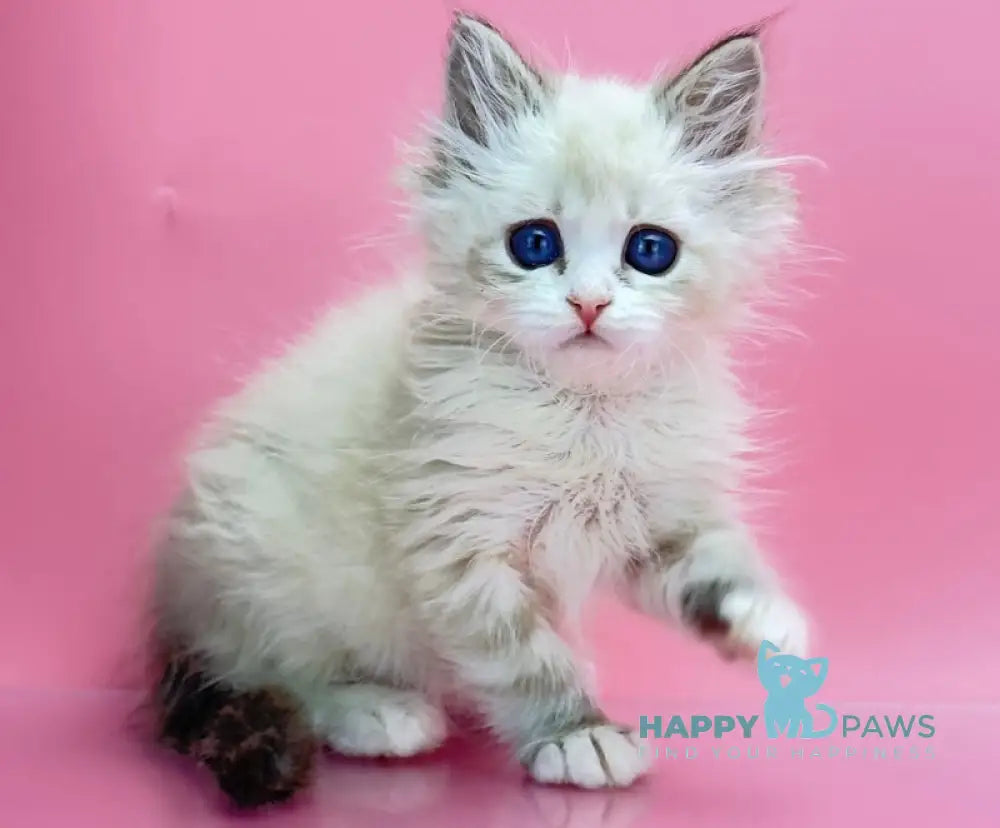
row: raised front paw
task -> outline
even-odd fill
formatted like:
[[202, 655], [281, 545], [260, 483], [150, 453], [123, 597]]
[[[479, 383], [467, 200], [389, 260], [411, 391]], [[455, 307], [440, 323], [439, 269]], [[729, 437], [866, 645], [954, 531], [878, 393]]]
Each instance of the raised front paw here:
[[538, 782], [550, 784], [568, 784], [586, 788], [624, 787], [630, 785], [649, 768], [648, 752], [644, 751], [637, 735], [621, 725], [599, 724], [581, 727], [562, 736], [545, 741], [534, 749], [524, 762], [528, 772]]
[[789, 598], [777, 590], [719, 580], [710, 580], [687, 585], [682, 596], [682, 612], [685, 622], [714, 643], [725, 656], [754, 658], [763, 640], [773, 641], [783, 652], [801, 656], [806, 655], [808, 644], [808, 623], [803, 613]]

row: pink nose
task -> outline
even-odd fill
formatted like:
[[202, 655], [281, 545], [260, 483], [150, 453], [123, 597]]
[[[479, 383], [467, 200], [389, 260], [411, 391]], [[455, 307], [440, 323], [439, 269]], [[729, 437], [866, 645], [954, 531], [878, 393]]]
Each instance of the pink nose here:
[[584, 300], [572, 295], [567, 298], [568, 304], [572, 307], [584, 325], [587, 330], [591, 329], [598, 317], [611, 303], [611, 299], [592, 299]]

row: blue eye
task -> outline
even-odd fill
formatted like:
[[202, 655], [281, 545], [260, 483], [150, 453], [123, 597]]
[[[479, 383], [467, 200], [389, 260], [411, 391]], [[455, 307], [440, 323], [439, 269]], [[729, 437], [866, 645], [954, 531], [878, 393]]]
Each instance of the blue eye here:
[[514, 261], [523, 268], [531, 270], [550, 265], [562, 256], [562, 242], [557, 227], [549, 221], [535, 220], [518, 225], [511, 230], [508, 241], [509, 252]]
[[659, 228], [641, 227], [633, 230], [625, 244], [624, 261], [633, 268], [648, 275], [659, 275], [665, 273], [676, 261], [678, 254], [678, 243], [672, 235]]

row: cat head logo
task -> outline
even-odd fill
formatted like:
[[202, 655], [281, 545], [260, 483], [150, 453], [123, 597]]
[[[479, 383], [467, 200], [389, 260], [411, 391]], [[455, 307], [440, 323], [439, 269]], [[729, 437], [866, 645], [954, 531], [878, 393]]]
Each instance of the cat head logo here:
[[781, 652], [772, 642], [765, 640], [761, 644], [758, 654], [757, 667], [758, 677], [768, 694], [764, 704], [764, 718], [769, 738], [778, 738], [782, 733], [788, 738], [821, 738], [831, 735], [837, 727], [837, 714], [830, 706], [816, 703], [815, 708], [828, 714], [830, 720], [827, 727], [819, 731], [813, 728], [813, 712], [806, 707], [806, 699], [816, 694], [821, 688], [827, 676], [829, 666], [828, 659], [823, 657], [807, 659]]

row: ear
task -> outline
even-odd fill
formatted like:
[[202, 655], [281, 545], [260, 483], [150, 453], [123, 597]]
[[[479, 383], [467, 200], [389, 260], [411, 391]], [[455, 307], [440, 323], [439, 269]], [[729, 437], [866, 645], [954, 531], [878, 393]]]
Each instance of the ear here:
[[479, 144], [487, 146], [491, 137], [521, 114], [538, 109], [547, 93], [546, 85], [540, 73], [523, 58], [495, 27], [484, 20], [458, 12], [451, 27], [446, 68], [446, 119]]
[[657, 91], [657, 101], [670, 121], [679, 120], [682, 132], [681, 142], [683, 147], [704, 158], [721, 159], [752, 148], [758, 143], [762, 117], [763, 61], [758, 32], [752, 31], [734, 35], [712, 46], [676, 77], [660, 85]]
[[807, 660], [809, 667], [820, 681], [824, 680], [828, 670], [828, 659], [825, 657], [818, 657]]

